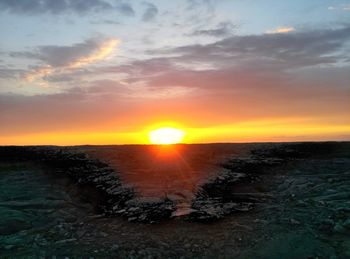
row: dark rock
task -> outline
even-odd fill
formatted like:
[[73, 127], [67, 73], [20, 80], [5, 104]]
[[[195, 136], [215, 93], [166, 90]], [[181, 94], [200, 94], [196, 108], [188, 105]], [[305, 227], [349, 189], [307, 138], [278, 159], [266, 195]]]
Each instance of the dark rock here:
[[164, 199], [149, 197], [145, 198], [137, 198], [130, 200], [125, 203], [125, 208], [115, 213], [120, 214], [128, 218], [129, 221], [137, 221], [147, 223], [153, 223], [165, 219], [170, 218], [176, 208], [174, 203], [168, 199]]
[[295, 225], [296, 226], [301, 225], [301, 221], [300, 223], [299, 221], [292, 218], [289, 220], [291, 225]]
[[190, 214], [188, 218], [195, 221], [210, 221], [222, 218], [226, 215], [236, 212], [248, 211], [252, 209], [254, 204], [264, 202], [273, 197], [269, 193], [253, 192], [244, 192], [236, 191], [236, 186], [241, 185], [248, 185], [259, 180], [259, 176], [256, 175], [266, 168], [273, 166], [279, 165], [285, 161], [281, 159], [250, 156], [242, 159], [232, 159], [221, 165], [225, 169], [218, 173], [217, 177], [204, 184], [200, 189], [196, 195], [196, 197], [192, 204], [193, 211]]
[[322, 220], [318, 225], [319, 230], [324, 231], [331, 231], [333, 228], [335, 224], [335, 222], [331, 219], [324, 219], [326, 220]]
[[190, 214], [188, 218], [191, 221], [211, 221], [216, 220], [222, 218], [226, 215], [236, 212], [248, 211], [253, 208], [253, 204], [251, 203], [228, 202], [228, 203], [223, 202], [219, 199], [215, 199], [196, 200], [192, 205], [193, 210]]

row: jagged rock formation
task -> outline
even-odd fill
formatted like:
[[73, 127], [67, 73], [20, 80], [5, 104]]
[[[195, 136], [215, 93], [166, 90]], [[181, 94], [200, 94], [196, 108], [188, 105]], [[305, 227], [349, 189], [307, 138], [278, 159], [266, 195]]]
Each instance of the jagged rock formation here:
[[175, 210], [175, 206], [172, 201], [167, 199], [149, 200], [138, 199], [132, 188], [124, 186], [117, 173], [106, 164], [91, 158], [83, 153], [72, 152], [66, 148], [50, 147], [2, 147], [0, 150], [0, 160], [10, 160], [33, 161], [39, 162], [49, 167], [59, 174], [67, 175], [83, 188], [88, 187], [92, 187], [95, 191], [93, 198], [98, 209], [108, 215], [119, 215], [125, 217], [130, 221], [137, 221], [151, 223], [169, 218]]

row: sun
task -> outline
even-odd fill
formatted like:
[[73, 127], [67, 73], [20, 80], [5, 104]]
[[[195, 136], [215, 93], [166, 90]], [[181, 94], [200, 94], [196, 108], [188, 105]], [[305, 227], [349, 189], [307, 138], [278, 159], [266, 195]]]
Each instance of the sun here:
[[167, 127], [163, 127], [151, 131], [149, 132], [149, 136], [150, 142], [153, 144], [166, 145], [172, 144], [181, 143], [185, 134], [186, 133], [182, 130], [175, 128]]

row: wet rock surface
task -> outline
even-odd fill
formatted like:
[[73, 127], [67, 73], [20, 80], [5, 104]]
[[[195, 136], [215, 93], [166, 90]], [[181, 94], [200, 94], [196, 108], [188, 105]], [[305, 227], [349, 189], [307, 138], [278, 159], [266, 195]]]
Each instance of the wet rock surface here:
[[[229, 159], [221, 165], [223, 170], [203, 184], [192, 203], [191, 214], [183, 217], [173, 217], [174, 203], [166, 199], [136, 197], [133, 189], [122, 183], [117, 174], [106, 165], [83, 154], [77, 154], [68, 149], [55, 147], [25, 147], [26, 152], [22, 153], [16, 149], [16, 157], [6, 148], [0, 147], [0, 257], [9, 258], [31, 257], [36, 258], [165, 258], [342, 258], [349, 258], [350, 210], [350, 143], [292, 143], [288, 144], [268, 144], [252, 146], [250, 154]], [[39, 155], [43, 150], [53, 155], [45, 157]]]
[[269, 223], [268, 227], [264, 228], [264, 232], [267, 238], [256, 246], [256, 251], [250, 251], [243, 255], [248, 257], [293, 258], [348, 258], [346, 245], [350, 233], [346, 228], [350, 212], [349, 192], [350, 188], [350, 143], [302, 143], [300, 144], [286, 144], [268, 149], [253, 152], [261, 157], [282, 159], [284, 162], [273, 170], [273, 179], [263, 181], [269, 183], [272, 197], [265, 205], [262, 215], [262, 219]]
[[[176, 203], [167, 197], [138, 197], [132, 188], [123, 184], [117, 173], [106, 164], [90, 157], [86, 154], [68, 148], [46, 147], [3, 147], [0, 151], [1, 159], [37, 162], [48, 167], [58, 175], [69, 176], [73, 181], [84, 189], [91, 193], [90, 198], [95, 206], [95, 210], [106, 215], [116, 215], [124, 217], [129, 221], [137, 221], [145, 223], [153, 223], [168, 219], [175, 215], [176, 209]], [[285, 161], [281, 159], [265, 157], [254, 154], [246, 158], [232, 159], [221, 165], [222, 169], [211, 179], [204, 183], [196, 194], [189, 211], [185, 218], [191, 221], [213, 221], [235, 212], [245, 212], [254, 208], [254, 204], [263, 202], [269, 197], [268, 193], [257, 192], [253, 186], [258, 180], [263, 168], [279, 165]], [[239, 186], [244, 186], [244, 190], [239, 190]]]
[[47, 147], [3, 147], [0, 151], [0, 159], [6, 161], [26, 161], [37, 162], [46, 166], [59, 175], [68, 176], [77, 184], [88, 192], [91, 192], [90, 198], [95, 205], [96, 210], [107, 215], [117, 215], [125, 217], [130, 221], [137, 221], [149, 223], [169, 218], [175, 210], [175, 205], [168, 199], [147, 200], [137, 199], [135, 193], [132, 188], [125, 186], [116, 172], [106, 164], [94, 159], [83, 153], [73, 152], [67, 148]]
[[269, 167], [280, 165], [285, 161], [281, 159], [262, 158], [258, 157], [252, 156], [251, 157], [239, 159], [231, 159], [221, 166], [225, 168], [214, 178], [203, 185], [197, 194], [195, 199], [192, 204], [193, 212], [189, 215], [189, 219], [193, 221], [209, 221], [218, 219], [235, 212], [245, 212], [253, 209], [256, 204], [265, 202], [269, 198], [271, 198], [271, 194], [256, 189], [256, 185], [260, 180], [261, 172]]
[[127, 217], [128, 221], [135, 221], [147, 223], [153, 223], [158, 222], [162, 220], [170, 218], [175, 210], [176, 209], [174, 203], [170, 200], [166, 199], [154, 198], [153, 199], [149, 198], [136, 198], [126, 202], [125, 206], [120, 210], [115, 213], [118, 214], [123, 215]]

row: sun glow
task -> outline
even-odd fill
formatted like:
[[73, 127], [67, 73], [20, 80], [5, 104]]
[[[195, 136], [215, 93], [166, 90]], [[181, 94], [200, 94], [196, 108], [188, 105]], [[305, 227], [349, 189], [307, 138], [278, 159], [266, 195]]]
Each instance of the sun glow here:
[[185, 132], [179, 129], [168, 127], [162, 127], [164, 128], [160, 128], [150, 131], [149, 136], [150, 142], [153, 144], [167, 145], [172, 144], [181, 143], [185, 134]]

